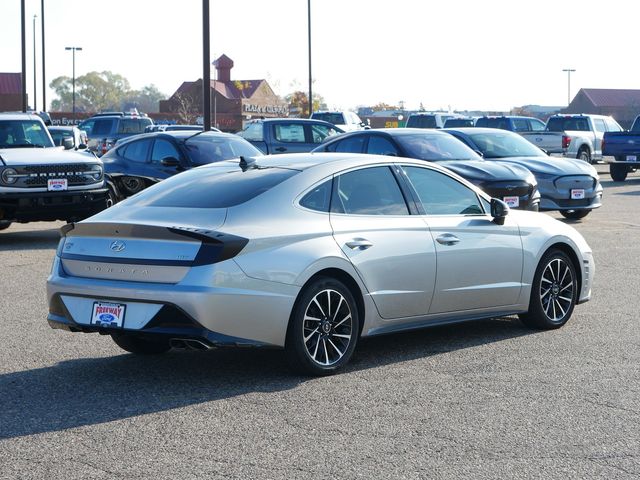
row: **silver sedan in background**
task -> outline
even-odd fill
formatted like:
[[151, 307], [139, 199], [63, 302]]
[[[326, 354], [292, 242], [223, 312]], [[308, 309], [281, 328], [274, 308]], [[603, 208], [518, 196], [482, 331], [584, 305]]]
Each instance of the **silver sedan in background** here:
[[585, 217], [594, 209], [602, 205], [603, 190], [597, 172], [593, 166], [582, 160], [550, 156], [542, 150], [518, 134], [506, 130], [489, 128], [459, 128], [444, 130], [457, 138], [471, 148], [481, 153], [484, 159], [516, 164], [523, 166], [533, 173], [538, 183], [538, 190], [541, 196], [539, 210], [544, 211], [558, 210], [566, 219], [577, 220]]
[[529, 327], [548, 329], [559, 328], [569, 320], [576, 304], [590, 300], [595, 265], [588, 245], [576, 229], [536, 212], [514, 211], [447, 169], [423, 161], [369, 155], [320, 153], [287, 155], [222, 162], [189, 170], [153, 186], [81, 223], [65, 226], [48, 282], [49, 325], [69, 331], [108, 333], [121, 348], [137, 354], [162, 353], [173, 347], [206, 349], [221, 346], [263, 346], [284, 348], [291, 365], [307, 374], [330, 374], [347, 364], [360, 337], [441, 324], [515, 314]]

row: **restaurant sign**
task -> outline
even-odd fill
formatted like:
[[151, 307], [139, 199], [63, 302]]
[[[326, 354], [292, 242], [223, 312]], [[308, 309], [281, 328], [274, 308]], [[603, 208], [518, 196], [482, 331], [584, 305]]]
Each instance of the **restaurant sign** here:
[[263, 105], [244, 103], [243, 106], [243, 112], [250, 114], [266, 114], [283, 116], [287, 116], [289, 114], [288, 105]]

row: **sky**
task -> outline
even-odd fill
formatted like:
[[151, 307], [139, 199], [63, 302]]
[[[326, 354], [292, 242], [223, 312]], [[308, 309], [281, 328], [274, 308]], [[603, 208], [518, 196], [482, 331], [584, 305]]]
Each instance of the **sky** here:
[[[638, 8], [632, 0], [540, 0], [536, 2], [512, 0], [311, 0], [312, 61], [313, 91], [321, 95], [330, 108], [354, 109], [383, 102], [397, 106], [402, 101], [407, 109], [435, 109], [507, 111], [513, 107], [527, 105], [565, 106], [568, 98], [568, 78], [563, 69], [576, 69], [571, 75], [571, 98], [582, 88], [640, 88], [640, 64], [635, 53]], [[109, 70], [126, 77], [134, 89], [153, 84], [169, 96], [184, 82], [202, 78], [202, 0], [45, 0], [47, 81], [72, 73], [72, 53], [64, 49], [70, 45], [84, 48], [76, 54], [76, 77], [91, 71]], [[284, 96], [296, 90], [308, 91], [308, 47], [307, 0], [211, 0], [211, 61], [224, 53], [234, 61], [231, 79], [267, 79], [277, 95]], [[21, 72], [20, 0], [0, 0], [0, 72]], [[38, 14], [36, 26], [38, 109], [42, 101], [40, 15], [40, 0], [26, 0], [27, 90], [31, 100], [33, 88], [33, 14]], [[54, 99], [53, 92], [47, 91], [47, 101]]]

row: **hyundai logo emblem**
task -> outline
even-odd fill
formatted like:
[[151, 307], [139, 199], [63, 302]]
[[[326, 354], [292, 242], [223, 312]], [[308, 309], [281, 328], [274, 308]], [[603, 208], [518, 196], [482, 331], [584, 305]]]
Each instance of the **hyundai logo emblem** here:
[[119, 252], [123, 251], [126, 247], [126, 245], [123, 241], [117, 240], [113, 241], [110, 245], [110, 249], [115, 252]]

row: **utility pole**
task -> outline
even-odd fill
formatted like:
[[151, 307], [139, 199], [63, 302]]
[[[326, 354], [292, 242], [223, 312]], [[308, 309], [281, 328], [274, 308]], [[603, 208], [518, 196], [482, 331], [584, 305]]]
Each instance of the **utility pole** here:
[[45, 65], [45, 23], [44, 4], [44, 0], [41, 0], [41, 31], [42, 53], [42, 83], [43, 111], [47, 112], [46, 94], [46, 90], [47, 86], [46, 82]]
[[33, 16], [33, 88], [34, 86], [33, 93], [33, 110], [36, 111], [37, 109], [37, 66], [36, 68], [37, 63], [36, 52], [36, 20], [37, 16], [35, 13]]
[[65, 47], [65, 50], [72, 51], [72, 63], [73, 67], [72, 74], [72, 117], [75, 123], [76, 114], [75, 116], [76, 109], [75, 104], [75, 96], [76, 98], [75, 91], [75, 51], [82, 51], [82, 47]]
[[312, 65], [311, 32], [311, 0], [307, 0], [308, 6], [308, 68], [309, 84], [308, 93], [309, 113], [309, 117], [311, 117], [313, 110], [312, 84]]
[[577, 71], [574, 69], [567, 68], [562, 70], [563, 72], [567, 72], [568, 78], [568, 98], [567, 105], [569, 105], [571, 101], [571, 92], [570, 81], [571, 73]]
[[21, 0], [21, 48], [22, 56], [21, 60], [22, 76], [22, 111], [25, 112], [27, 111], [27, 103], [26, 80], [26, 34], [25, 5], [25, 0]]
[[210, 62], [210, 18], [209, 0], [203, 0], [203, 86], [203, 131], [211, 131], [211, 95]]

